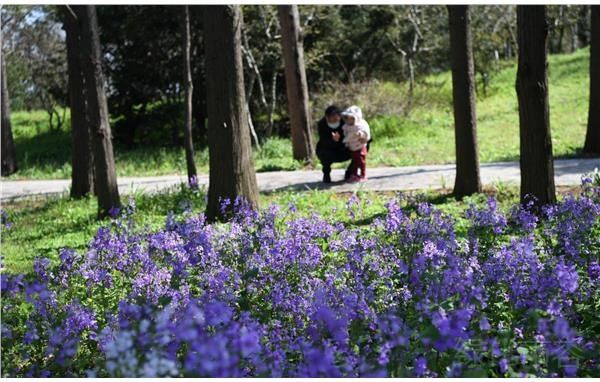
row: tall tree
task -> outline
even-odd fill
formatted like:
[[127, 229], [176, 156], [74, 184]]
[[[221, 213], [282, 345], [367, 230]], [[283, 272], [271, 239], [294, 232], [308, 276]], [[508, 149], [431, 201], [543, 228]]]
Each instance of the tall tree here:
[[10, 102], [7, 81], [7, 72], [4, 54], [1, 54], [1, 104], [1, 149], [1, 175], [6, 176], [10, 175], [17, 171], [17, 166], [16, 151], [13, 138], [10, 117]]
[[452, 84], [455, 126], [456, 174], [454, 189], [454, 193], [458, 198], [481, 191], [476, 124], [476, 102], [473, 57], [469, 7], [465, 5], [448, 5], [449, 20], [451, 61], [452, 73]]
[[209, 221], [225, 218], [220, 207], [222, 199], [233, 199], [241, 197], [254, 206], [258, 206], [258, 195], [256, 177], [251, 152], [250, 135], [244, 85], [243, 64], [241, 49], [241, 30], [243, 21], [240, 6], [236, 5], [225, 5], [221, 6], [206, 6], [204, 11], [206, 72], [207, 78], [208, 140], [209, 148], [209, 179], [208, 202], [206, 215]]
[[190, 13], [188, 5], [183, 5], [183, 65], [184, 71], [183, 75], [184, 85], [185, 118], [184, 139], [185, 152], [188, 178], [188, 183], [195, 188], [197, 173], [194, 157], [194, 153], [192, 135], [192, 106], [193, 86], [190, 59], [191, 53]]
[[547, 44], [548, 28], [546, 12], [546, 7], [542, 5], [518, 5], [517, 12], [518, 46], [519, 50], [516, 88], [519, 106], [520, 142], [521, 194], [521, 201], [525, 202], [528, 195], [535, 197], [539, 205], [556, 202], [549, 112], [547, 67]]
[[17, 103], [12, 102], [13, 106], [19, 109], [25, 107], [45, 110], [48, 114], [48, 126], [51, 131], [57, 131], [61, 129], [66, 117], [67, 97], [67, 65], [65, 44], [53, 10], [53, 6], [36, 5], [32, 6], [17, 5], [13, 6], [4, 5], [1, 10], [2, 18], [2, 30], [3, 34], [2, 45], [10, 76], [8, 86], [11, 97], [17, 96]]
[[94, 179], [92, 145], [89, 125], [86, 120], [86, 108], [85, 89], [81, 61], [81, 40], [79, 23], [73, 9], [68, 5], [60, 7], [63, 20], [63, 26], [66, 36], [69, 96], [71, 120], [72, 180], [70, 196], [74, 198], [80, 198], [92, 192]]
[[585, 153], [599, 155], [600, 153], [600, 5], [591, 5], [591, 35], [590, 58], [590, 93], [587, 132], [583, 150]]
[[95, 188], [98, 198], [98, 217], [102, 218], [108, 215], [112, 208], [120, 208], [120, 203], [112, 143], [112, 137], [105, 90], [104, 86], [105, 82], [102, 67], [96, 10], [95, 5], [78, 5], [72, 6], [79, 21], [81, 35], [82, 69], [84, 74], [85, 92], [86, 96], [88, 120], [91, 128], [94, 157], [96, 187]]
[[291, 128], [293, 152], [294, 159], [311, 161], [314, 154], [312, 140], [309, 104], [308, 99], [308, 88], [305, 68], [303, 44], [300, 25], [299, 14], [297, 5], [279, 5], [278, 10], [281, 27], [281, 41], [284, 59], [288, 110]]

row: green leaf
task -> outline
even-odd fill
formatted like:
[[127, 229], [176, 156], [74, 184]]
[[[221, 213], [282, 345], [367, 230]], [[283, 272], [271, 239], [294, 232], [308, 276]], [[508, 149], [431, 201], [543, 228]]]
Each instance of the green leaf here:
[[243, 277], [245, 280], [252, 279], [253, 279], [257, 277], [259, 273], [259, 269], [257, 268], [252, 268], [245, 273]]
[[482, 368], [478, 367], [479, 368], [470, 369], [466, 370], [463, 374], [463, 377], [468, 378], [483, 378], [488, 377], [488, 374], [486, 370]]

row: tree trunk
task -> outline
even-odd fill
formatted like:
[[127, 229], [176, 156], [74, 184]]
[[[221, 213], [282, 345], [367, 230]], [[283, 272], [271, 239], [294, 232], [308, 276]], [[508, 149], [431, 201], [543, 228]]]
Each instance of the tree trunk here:
[[108, 215], [111, 209], [120, 207], [120, 201], [116, 177], [116, 173], [112, 143], [112, 138], [105, 90], [104, 86], [105, 82], [102, 68], [101, 53], [95, 5], [78, 5], [73, 7], [78, 18], [81, 32], [82, 64], [84, 76], [88, 118], [91, 127], [94, 156], [96, 189], [98, 200], [98, 217], [102, 218]]
[[250, 82], [246, 91], [245, 95], [247, 102], [248, 122], [252, 139], [256, 148], [260, 149], [260, 142], [257, 135], [252, 118], [251, 108], [250, 101], [253, 93], [254, 85], [256, 82], [257, 75], [255, 71], [251, 71], [250, 76]]
[[1, 54], [1, 95], [1, 147], [1, 176], [7, 176], [17, 172], [17, 166], [16, 151], [12, 133], [11, 121], [10, 120], [10, 102], [8, 90], [6, 64], [4, 58], [4, 54]]
[[274, 68], [271, 80], [271, 99], [269, 104], [268, 113], [268, 124], [267, 128], [266, 137], [271, 137], [273, 134], [274, 122], [274, 118], [273, 118], [276, 105], [277, 97], [277, 70], [278, 69]]
[[71, 117], [72, 159], [72, 182], [70, 194], [72, 198], [81, 198], [92, 192], [94, 188], [93, 184], [94, 180], [92, 147], [90, 130], [86, 117], [85, 87], [82, 70], [82, 61], [79, 23], [70, 6], [62, 6], [63, 26], [66, 33], [69, 97]]
[[409, 104], [412, 104], [413, 96], [414, 96], [415, 80], [414, 66], [412, 57], [412, 53], [409, 53], [407, 56], [408, 69], [409, 73], [409, 92], [408, 96], [409, 100]]
[[252, 116], [250, 110], [250, 106], [251, 105], [247, 104], [248, 122], [249, 127], [252, 139], [256, 148], [260, 150], [260, 142], [253, 123]]
[[183, 9], [184, 16], [183, 27], [183, 47], [184, 81], [185, 115], [184, 141], [188, 180], [188, 184], [193, 187], [197, 187], [196, 177], [197, 173], [194, 157], [193, 141], [192, 136], [192, 108], [193, 86], [191, 67], [191, 43], [190, 20], [189, 6], [184, 4]]
[[518, 68], [516, 85], [519, 107], [520, 139], [521, 197], [521, 202], [526, 202], [529, 196], [535, 197], [538, 205], [556, 202], [549, 113], [547, 67], [547, 43], [548, 29], [545, 6], [535, 5], [518, 5], [517, 10], [518, 44]]
[[233, 199], [241, 197], [254, 206], [258, 207], [258, 195], [256, 177], [252, 157], [246, 100], [245, 96], [241, 42], [242, 13], [239, 5], [226, 5], [222, 6], [206, 6], [204, 14], [205, 36], [205, 49], [207, 89], [208, 131], [210, 177], [208, 195], [208, 202], [206, 216], [209, 221], [225, 218], [225, 212], [220, 209], [222, 199]]
[[205, 73], [197, 73], [199, 74], [192, 78], [195, 90], [193, 94], [192, 105], [193, 112], [196, 125], [195, 124], [196, 133], [192, 135], [196, 137], [196, 143], [201, 146], [206, 144], [207, 140], [206, 119], [206, 93], [205, 95], [206, 88], [204, 80]]
[[587, 132], [583, 151], [588, 154], [600, 155], [600, 5], [591, 5], [591, 35], [590, 58], [590, 93]]
[[589, 42], [587, 31], [588, 25], [588, 9], [591, 6], [585, 5], [581, 5], [579, 9], [576, 23], [577, 25], [577, 32], [578, 46], [584, 47], [588, 45], [588, 40]]
[[472, 43], [470, 27], [470, 14], [468, 5], [448, 5], [449, 19], [450, 41], [452, 76], [452, 84], [455, 126], [456, 168], [454, 196], [461, 198], [481, 191], [481, 185], [479, 173], [479, 166], [476, 121], [476, 100]]
[[570, 23], [571, 45], [571, 51], [572, 53], [576, 51], [579, 47], [578, 30], [578, 24], [576, 23], [572, 23], [571, 25]]
[[563, 53], [563, 42], [565, 26], [565, 21], [564, 12], [565, 6], [563, 5], [559, 5], [559, 21], [560, 25], [558, 29], [559, 29], [556, 53]]
[[285, 68], [286, 87], [288, 102], [288, 111], [290, 119], [294, 159], [307, 161], [311, 162], [314, 152], [312, 141], [310, 114], [308, 99], [308, 89], [305, 68], [303, 48], [298, 9], [297, 5], [279, 5], [278, 9], [281, 27], [281, 39]]

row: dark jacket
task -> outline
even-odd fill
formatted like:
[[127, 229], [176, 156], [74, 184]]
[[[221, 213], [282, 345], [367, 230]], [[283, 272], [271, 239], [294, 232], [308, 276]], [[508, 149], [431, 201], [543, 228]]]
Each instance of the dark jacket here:
[[[344, 144], [342, 141], [344, 137], [342, 127], [343, 123], [341, 120], [340, 126], [335, 129], [330, 128], [325, 117], [323, 117], [318, 123], [319, 140], [316, 147], [317, 151], [324, 150], [347, 150]], [[337, 132], [340, 134], [340, 138], [338, 142], [335, 142], [332, 137], [332, 132]]]

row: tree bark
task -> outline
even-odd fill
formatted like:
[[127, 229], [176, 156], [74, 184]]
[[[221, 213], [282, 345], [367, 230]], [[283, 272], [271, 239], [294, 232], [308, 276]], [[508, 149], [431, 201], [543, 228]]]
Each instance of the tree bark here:
[[266, 137], [271, 137], [273, 134], [274, 122], [274, 118], [273, 118], [277, 100], [277, 69], [274, 67], [271, 80], [271, 98], [268, 109], [268, 124], [266, 133]]
[[456, 173], [454, 189], [454, 196], [461, 198], [481, 191], [481, 184], [480, 180], [476, 120], [476, 100], [471, 32], [470, 27], [470, 14], [468, 5], [448, 5], [450, 41], [452, 76], [452, 85], [454, 112], [455, 130], [456, 165]]
[[559, 29], [556, 53], [563, 53], [563, 44], [565, 25], [565, 19], [564, 14], [565, 6], [563, 5], [559, 5]]
[[78, 5], [73, 7], [79, 22], [81, 33], [82, 66], [83, 68], [88, 118], [92, 135], [94, 154], [96, 189], [98, 200], [98, 217], [102, 218], [108, 215], [111, 209], [121, 207], [117, 183], [111, 133], [106, 96], [104, 85], [105, 81], [102, 69], [101, 53], [97, 22], [96, 9], [94, 5]]
[[286, 87], [288, 102], [288, 113], [290, 118], [293, 152], [294, 159], [311, 162], [314, 152], [312, 141], [310, 114], [308, 99], [308, 88], [305, 69], [304, 57], [298, 9], [297, 5], [279, 5], [278, 10], [281, 27], [281, 39], [285, 68]]
[[71, 119], [72, 157], [72, 182], [70, 194], [72, 198], [81, 198], [92, 192], [94, 188], [93, 184], [94, 180], [93, 161], [91, 134], [86, 117], [86, 109], [85, 88], [82, 69], [81, 41], [79, 23], [70, 6], [62, 6], [63, 26], [66, 33], [69, 96]]
[[581, 5], [578, 12], [576, 24], [577, 24], [577, 32], [578, 46], [584, 47], [588, 45], [588, 37], [587, 33], [588, 21], [588, 11], [591, 6], [585, 5]]
[[193, 111], [192, 107], [193, 87], [191, 68], [191, 43], [190, 20], [189, 5], [183, 5], [183, 20], [183, 47], [184, 81], [185, 115], [184, 141], [188, 180], [188, 184], [193, 187], [197, 187], [196, 179], [197, 175], [197, 171], [194, 159], [194, 154], [192, 134], [192, 116]]
[[221, 210], [221, 200], [242, 197], [253, 206], [258, 207], [258, 195], [256, 178], [252, 156], [245, 96], [241, 42], [241, 29], [243, 21], [240, 6], [236, 5], [225, 5], [223, 6], [206, 6], [204, 14], [205, 36], [205, 50], [207, 86], [208, 133], [209, 155], [209, 179], [208, 202], [206, 214], [208, 221], [225, 218], [226, 212]]
[[4, 58], [4, 54], [1, 54], [1, 99], [1, 138], [2, 142], [1, 147], [1, 176], [7, 176], [16, 172], [18, 168], [17, 166], [16, 151], [12, 133], [12, 130], [10, 118], [10, 102], [8, 89], [6, 64]]
[[591, 5], [591, 29], [590, 62], [590, 91], [588, 121], [585, 143], [583, 149], [584, 153], [594, 155], [600, 155], [600, 5]]
[[548, 31], [546, 7], [538, 5], [518, 5], [517, 11], [518, 45], [519, 49], [516, 87], [519, 106], [521, 189], [521, 202], [526, 202], [529, 196], [534, 196], [536, 204], [541, 205], [556, 202], [549, 113], [547, 67], [547, 43]]

